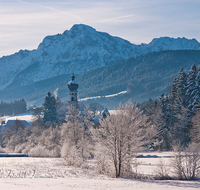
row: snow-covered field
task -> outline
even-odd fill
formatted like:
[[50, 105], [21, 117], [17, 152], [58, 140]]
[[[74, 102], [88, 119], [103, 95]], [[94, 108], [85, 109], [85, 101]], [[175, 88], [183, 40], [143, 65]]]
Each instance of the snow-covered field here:
[[[29, 158], [0, 158], [0, 188], [3, 189], [28, 190], [35, 189], [40, 190], [38, 189], [46, 190], [44, 189], [53, 190], [69, 190], [73, 189], [77, 190], [82, 189], [94, 190], [123, 189], [127, 190], [138, 189], [146, 190], [151, 189], [160, 189], [164, 190], [169, 189], [200, 189], [200, 181], [189, 181], [167, 180], [150, 180], [152, 179], [144, 180], [128, 179], [120, 178], [116, 179], [96, 174], [94, 171], [87, 169], [83, 169], [71, 167], [67, 166], [62, 158]], [[148, 153], [142, 154], [141, 158], [136, 159], [139, 163], [138, 169], [138, 173], [142, 173], [146, 175], [154, 175], [154, 171], [157, 167], [158, 162], [162, 159], [167, 163], [170, 163], [171, 153], [155, 153]]]
[[136, 161], [139, 163], [137, 169], [136, 167], [138, 173], [146, 175], [149, 175], [149, 178], [151, 178], [151, 176], [155, 176], [158, 169], [158, 164], [162, 162], [165, 166], [165, 167], [169, 172], [169, 176], [174, 176], [173, 169], [171, 165], [172, 165], [173, 152], [154, 152], [150, 153], [145, 153], [139, 154], [140, 156], [138, 157]]

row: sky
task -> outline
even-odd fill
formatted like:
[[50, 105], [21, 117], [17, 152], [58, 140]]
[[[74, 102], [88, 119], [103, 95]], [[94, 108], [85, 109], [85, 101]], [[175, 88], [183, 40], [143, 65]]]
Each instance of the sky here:
[[117, 36], [127, 40], [134, 44], [149, 43], [152, 39], [166, 36], [175, 38], [180, 37], [185, 37], [190, 39], [195, 38], [200, 42], [200, 0], [98, 0], [46, 0], [0, 0], [0, 56], [9, 55], [24, 49], [32, 50], [37, 48], [44, 38], [45, 36], [58, 34], [70, 29], [75, 24], [85, 24], [93, 27], [98, 31], [106, 32], [114, 36]]

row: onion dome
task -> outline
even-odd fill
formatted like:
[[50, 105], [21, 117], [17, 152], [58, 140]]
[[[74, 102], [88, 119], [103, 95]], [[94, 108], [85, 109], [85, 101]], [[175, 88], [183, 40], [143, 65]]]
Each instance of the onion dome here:
[[78, 88], [78, 83], [76, 83], [75, 78], [74, 72], [71, 76], [71, 78], [72, 80], [68, 82], [68, 87], [70, 91], [76, 91]]

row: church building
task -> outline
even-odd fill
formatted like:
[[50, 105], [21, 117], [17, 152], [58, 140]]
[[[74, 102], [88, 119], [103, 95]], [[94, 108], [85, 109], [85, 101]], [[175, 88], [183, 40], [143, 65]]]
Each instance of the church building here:
[[71, 76], [71, 81], [68, 82], [69, 94], [69, 98], [68, 105], [71, 106], [71, 105], [75, 107], [77, 109], [79, 109], [79, 111], [84, 111], [85, 107], [83, 103], [84, 102], [79, 102], [78, 99], [78, 93], [77, 88], [78, 90], [78, 84], [75, 80], [75, 76], [73, 71], [73, 74]]

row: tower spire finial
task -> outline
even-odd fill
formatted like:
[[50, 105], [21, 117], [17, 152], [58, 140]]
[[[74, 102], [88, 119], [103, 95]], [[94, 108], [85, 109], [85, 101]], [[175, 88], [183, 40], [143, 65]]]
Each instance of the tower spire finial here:
[[74, 70], [73, 71], [73, 72], [71, 76], [71, 79], [74, 80], [75, 79]]

